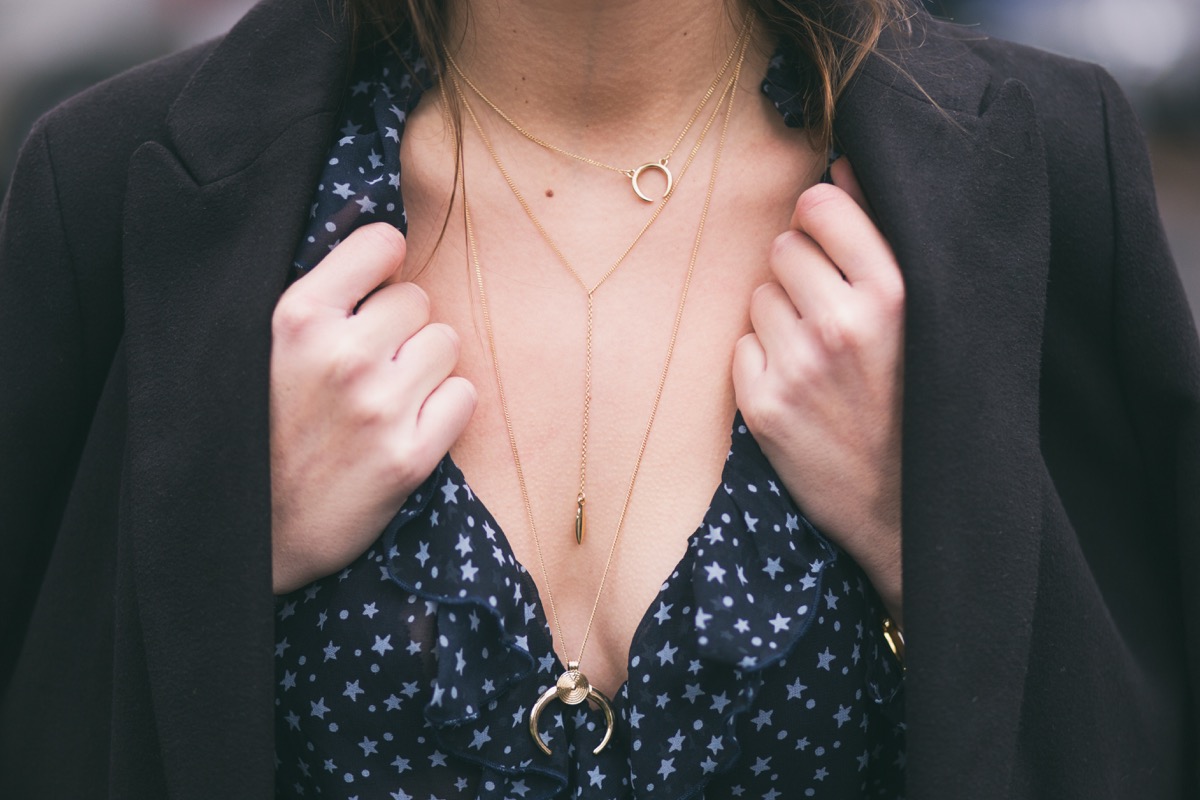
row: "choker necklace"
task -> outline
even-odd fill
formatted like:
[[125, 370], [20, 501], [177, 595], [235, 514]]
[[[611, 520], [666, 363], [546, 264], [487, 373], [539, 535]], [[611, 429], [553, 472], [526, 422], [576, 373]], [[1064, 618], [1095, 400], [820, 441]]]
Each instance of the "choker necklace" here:
[[[675, 314], [663, 368], [660, 374], [652, 407], [640, 444], [596, 594], [580, 646], [578, 657], [567, 662], [567, 670], [536, 701], [530, 713], [529, 731], [537, 746], [547, 755], [552, 754], [538, 730], [540, 715], [547, 705], [556, 699], [571, 707], [589, 700], [599, 706], [605, 716], [606, 733], [592, 754], [599, 754], [611, 739], [615, 722], [610, 700], [590, 683], [580, 667], [600, 603], [652, 428], [658, 411], [675, 348], [723, 153], [748, 37], [743, 36], [730, 86], [722, 95], [722, 101], [728, 95], [720, 138], [715, 155], [704, 202], [693, 243], [679, 302]], [[549, 607], [559, 641], [565, 649], [566, 642], [554, 598], [517, 446], [512, 419], [506, 397], [466, 186], [465, 169], [460, 172], [467, 246], [473, 268], [487, 341], [499, 398], [528, 525], [533, 538]], [[692, 162], [699, 148], [698, 144], [690, 154], [686, 166]], [[533, 219], [544, 236], [544, 228]], [[554, 246], [556, 254], [562, 259], [561, 252]]]
[[663, 197], [669, 196], [674, 186], [675, 179], [669, 166], [669, 161], [713, 95], [739, 51], [743, 50], [744, 40], [748, 38], [751, 18], [748, 12], [733, 48], [721, 68], [683, 128], [665, 155], [656, 160], [652, 160], [633, 168], [622, 168], [561, 148], [529, 132], [488, 98], [476, 84], [468, 77], [449, 53], [445, 53], [446, 61], [457, 77], [466, 83], [473, 93], [522, 136], [545, 149], [567, 156], [586, 164], [618, 173], [629, 179], [634, 194], [644, 202], [655, 202], [640, 187], [639, 180], [646, 171], [660, 171], [667, 182]]

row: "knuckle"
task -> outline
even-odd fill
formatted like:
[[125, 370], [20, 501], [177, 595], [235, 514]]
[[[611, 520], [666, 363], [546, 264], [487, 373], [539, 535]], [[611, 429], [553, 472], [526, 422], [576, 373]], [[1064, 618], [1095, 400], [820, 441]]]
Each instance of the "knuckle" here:
[[386, 422], [391, 415], [391, 403], [377, 393], [361, 392], [353, 392], [346, 398], [344, 406], [355, 425], [362, 428], [370, 428], [378, 426]]
[[285, 294], [278, 302], [272, 314], [272, 331], [274, 336], [278, 338], [289, 338], [294, 337], [310, 324], [315, 315], [311, 305], [295, 294]]
[[828, 310], [819, 316], [814, 322], [819, 339], [823, 347], [828, 351], [836, 353], [854, 349], [861, 343], [863, 333], [861, 320], [856, 313], [843, 305]]
[[395, 437], [387, 450], [385, 467], [388, 479], [406, 490], [419, 484], [426, 477], [422, 466], [426, 458], [425, 450], [417, 440], [414, 432], [410, 431]]
[[343, 338], [339, 343], [329, 348], [326, 355], [327, 363], [326, 367], [329, 378], [335, 383], [344, 385], [358, 381], [369, 371], [372, 365], [372, 360], [365, 349], [349, 338]]
[[783, 421], [786, 417], [784, 405], [778, 395], [769, 391], [759, 391], [751, 394], [740, 402], [743, 418], [751, 432], [766, 439], [772, 438], [784, 425]]
[[898, 274], [882, 280], [878, 284], [880, 302], [885, 312], [895, 315], [903, 314], [906, 301], [906, 289], [902, 277]]

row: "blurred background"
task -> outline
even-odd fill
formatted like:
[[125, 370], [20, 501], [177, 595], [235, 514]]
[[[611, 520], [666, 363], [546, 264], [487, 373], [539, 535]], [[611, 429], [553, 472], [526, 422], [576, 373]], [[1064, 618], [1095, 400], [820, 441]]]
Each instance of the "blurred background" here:
[[[1200, 317], [1200, 0], [976, 0], [926, 0], [932, 13], [990, 34], [1100, 63], [1118, 79], [1138, 110], [1149, 137], [1164, 222], [1196, 317]], [[6, 187], [19, 145], [37, 116], [83, 88], [142, 61], [223, 33], [252, 4], [252, 0], [0, 0], [0, 193]]]

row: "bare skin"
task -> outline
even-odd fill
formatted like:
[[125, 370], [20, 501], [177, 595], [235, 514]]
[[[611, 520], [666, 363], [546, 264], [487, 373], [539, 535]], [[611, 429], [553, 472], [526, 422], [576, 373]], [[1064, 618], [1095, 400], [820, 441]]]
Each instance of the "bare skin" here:
[[[823, 350], [820, 370], [789, 369], [797, 319], [820, 316], [794, 288], [839, 275], [823, 249], [772, 246], [781, 232], [846, 256], [836, 242], [869, 242], [865, 258], [888, 286], [901, 284], [887, 248], [864, 234], [875, 229], [862, 213], [847, 226], [818, 228], [797, 198], [819, 178], [825, 160], [798, 131], [788, 130], [757, 88], [770, 47], [760, 40], [747, 57], [717, 187], [671, 373], [583, 662], [591, 683], [611, 695], [625, 678], [629, 642], [644, 612], [679, 558], [717, 488], [737, 402], [785, 483], [807, 512], [859, 559], [897, 614], [899, 609], [898, 520], [898, 318], [895, 304], [828, 291], [820, 297], [840, 308], [857, 299], [853, 324], [879, 332], [836, 351]], [[617, 273], [597, 292], [592, 427], [588, 465], [589, 538], [579, 547], [572, 536], [579, 461], [585, 295], [527, 220], [464, 116], [466, 175], [508, 398], [565, 642], [554, 642], [562, 660], [576, 659], [653, 397], [718, 138], [715, 130], [661, 218]], [[455, 58], [495, 102], [540, 136], [575, 151], [624, 166], [659, 157], [675, 136], [736, 39], [738, 23], [710, 0], [674, 4], [577, 2], [538, 5], [506, 1], [474, 7]], [[521, 562], [529, 568], [546, 603], [547, 593], [515, 477], [465, 250], [460, 205], [454, 204], [443, 242], [435, 248], [453, 185], [453, 139], [446, 133], [437, 92], [429, 92], [410, 118], [402, 145], [403, 191], [410, 227], [405, 263], [393, 280], [410, 280], [428, 293], [431, 320], [457, 331], [462, 346], [452, 372], [474, 387], [479, 404], [458, 435], [458, 416], [438, 429], [473, 488], [496, 517]], [[477, 113], [534, 210], [587, 281], [602, 275], [650, 213], [620, 176], [550, 154], [527, 142], [476, 103]], [[868, 437], [839, 437], [821, 428], [844, 423], [850, 413], [863, 414], [882, 430]], [[370, 542], [359, 538], [335, 548], [347, 564]], [[821, 399], [810, 406], [778, 402], [797, 390]], [[846, 376], [865, 375], [870, 399], [848, 399], [863, 387]], [[377, 492], [395, 505], [397, 490]], [[834, 199], [858, 208], [849, 194]]]

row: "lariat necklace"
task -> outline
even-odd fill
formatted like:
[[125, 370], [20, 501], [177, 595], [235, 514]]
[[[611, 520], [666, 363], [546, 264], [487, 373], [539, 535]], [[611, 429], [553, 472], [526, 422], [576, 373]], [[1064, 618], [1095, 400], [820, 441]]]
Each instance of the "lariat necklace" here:
[[447, 53], [445, 57], [452, 70], [470, 89], [477, 96], [510, 126], [525, 138], [545, 149], [561, 154], [589, 165], [618, 173], [629, 179], [634, 194], [644, 202], [655, 202], [640, 187], [639, 180], [646, 171], [659, 171], [666, 181], [663, 197], [669, 196], [676, 180], [669, 166], [670, 160], [708, 103], [730, 67], [749, 28], [751, 15], [747, 14], [735, 45], [694, 111], [664, 156], [632, 168], [622, 168], [557, 146], [528, 131], [487, 97], [483, 92], [463, 71], [452, 57]]
[[[544, 692], [533, 705], [529, 719], [530, 734], [539, 748], [548, 756], [552, 752], [539, 733], [539, 717], [546, 706], [556, 699], [571, 707], [591, 700], [605, 715], [606, 733], [592, 754], [599, 754], [611, 739], [615, 722], [610, 700], [590, 683], [580, 668], [626, 516], [651, 432], [663, 394], [696, 264], [726, 140], [740, 74], [749, 38], [749, 20], [738, 40], [736, 65], [729, 85], [721, 95], [713, 119], [725, 103], [724, 119], [679, 301], [673, 321], [667, 350], [650, 413], [639, 447], [579, 651], [553, 686]], [[460, 174], [467, 245], [473, 268], [486, 337], [502, 412], [528, 525], [533, 539], [549, 607], [559, 640], [566, 649], [566, 641], [556, 607], [517, 445], [512, 418], [507, 402], [478, 248], [463, 169]], [[464, 96], [458, 93], [494, 160], [528, 215], [559, 258], [586, 290], [587, 286], [550, 238], [509, 177]], [[634, 241], [602, 279], [600, 284], [612, 273], [657, 217], [666, 201], [665, 195], [650, 221], [640, 231]], [[590, 372], [592, 313], [592, 293], [599, 283], [588, 294], [588, 394], [590, 400]], [[694, 159], [712, 121], [711, 117], [680, 173], [681, 178]], [[577, 514], [577, 537], [580, 526]]]
[[[669, 193], [660, 198], [655, 209], [630, 243], [595, 283], [589, 286], [539, 220], [501, 160], [462, 89], [458, 79], [466, 77], [455, 67], [456, 74], [451, 75], [457, 94], [508, 187], [532, 223], [563, 265], [583, 290], [587, 299], [586, 322], [585, 381], [581, 445], [579, 490], [577, 495], [574, 534], [577, 545], [582, 543], [587, 531], [586, 497], [588, 444], [590, 423], [592, 346], [594, 323], [594, 294], [616, 271], [663, 211], [670, 197]], [[727, 72], [729, 64], [737, 55], [738, 59], [734, 77], [729, 80], [719, 96], [715, 107], [705, 123], [679, 174], [681, 181], [694, 159], [727, 98], [735, 89], [750, 35], [750, 18], [747, 17], [734, 47], [721, 69], [718, 79]], [[714, 89], [711, 85], [699, 110], [706, 104]], [[686, 126], [690, 128], [695, 116]]]

